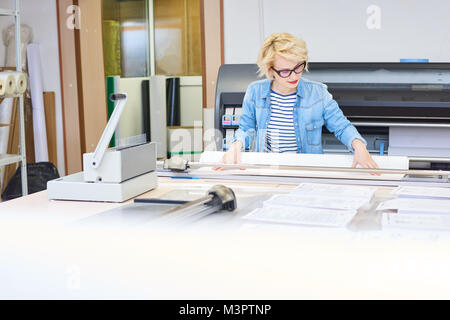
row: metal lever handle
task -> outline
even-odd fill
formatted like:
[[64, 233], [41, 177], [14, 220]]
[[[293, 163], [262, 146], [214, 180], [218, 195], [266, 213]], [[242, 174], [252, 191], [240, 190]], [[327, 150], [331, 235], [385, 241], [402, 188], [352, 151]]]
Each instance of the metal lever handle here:
[[109, 97], [113, 101], [119, 101], [112, 114], [106, 126], [94, 152], [91, 165], [95, 168], [98, 168], [108, 147], [110, 141], [118, 124], [123, 110], [126, 104], [127, 100], [127, 93], [121, 93], [119, 94], [113, 94]]

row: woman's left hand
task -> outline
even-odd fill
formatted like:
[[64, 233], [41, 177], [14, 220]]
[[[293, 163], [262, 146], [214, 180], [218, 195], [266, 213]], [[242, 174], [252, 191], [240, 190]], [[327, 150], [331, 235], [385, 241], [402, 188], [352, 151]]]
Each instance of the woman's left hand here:
[[[371, 156], [367, 150], [365, 145], [362, 141], [358, 139], [354, 139], [352, 143], [352, 146], [354, 150], [354, 158], [352, 166], [355, 169], [358, 164], [364, 168], [374, 169], [378, 169], [379, 167], [378, 166]], [[371, 175], [381, 175], [378, 173], [371, 173]]]

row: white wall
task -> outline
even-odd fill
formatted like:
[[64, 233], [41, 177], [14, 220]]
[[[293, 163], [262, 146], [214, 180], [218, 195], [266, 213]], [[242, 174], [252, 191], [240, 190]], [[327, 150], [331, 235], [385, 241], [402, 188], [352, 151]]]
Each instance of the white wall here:
[[301, 37], [307, 42], [311, 62], [398, 62], [402, 59], [427, 59], [431, 62], [450, 62], [450, 1], [445, 0], [311, 0], [224, 0], [224, 23], [225, 63], [255, 63], [260, 46], [265, 38], [275, 32], [288, 32]]
[[[41, 67], [43, 71], [43, 85], [44, 91], [55, 91], [57, 143], [58, 165], [58, 171], [63, 175], [65, 171], [63, 131], [60, 80], [59, 52], [58, 39], [56, 0], [21, 0], [21, 23], [29, 25], [33, 31], [33, 43], [40, 43], [41, 63]], [[14, 23], [14, 19], [10, 17], [0, 17], [0, 31]], [[5, 48], [2, 39], [0, 42], [0, 65], [5, 66]], [[0, 0], [0, 8], [13, 8], [14, 0]], [[29, 148], [32, 146], [25, 146]]]

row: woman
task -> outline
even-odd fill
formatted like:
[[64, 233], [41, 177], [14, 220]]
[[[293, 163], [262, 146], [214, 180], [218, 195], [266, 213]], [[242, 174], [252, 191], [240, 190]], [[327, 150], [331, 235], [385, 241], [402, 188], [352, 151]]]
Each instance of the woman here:
[[308, 70], [308, 56], [305, 42], [287, 33], [275, 33], [266, 39], [260, 51], [257, 62], [260, 75], [265, 75], [267, 79], [256, 81], [250, 84], [246, 92], [243, 102], [239, 128], [235, 135], [235, 140], [223, 157], [223, 162], [227, 164], [236, 164], [240, 162], [240, 152], [245, 149], [251, 149], [257, 152], [323, 153], [321, 142], [322, 125], [324, 125], [354, 154], [353, 167], [359, 165], [365, 168], [379, 168], [366, 149], [366, 142], [341, 111], [324, 84], [308, 80], [302, 77], [303, 70]]

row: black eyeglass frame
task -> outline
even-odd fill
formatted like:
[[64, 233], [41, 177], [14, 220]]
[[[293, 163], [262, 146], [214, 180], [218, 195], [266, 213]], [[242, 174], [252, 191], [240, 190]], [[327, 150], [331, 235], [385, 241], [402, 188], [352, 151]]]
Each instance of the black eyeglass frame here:
[[[302, 73], [305, 68], [306, 64], [306, 61], [305, 61], [292, 68], [294, 69], [288, 70], [290, 69], [276, 70], [272, 65], [271, 69], [277, 73], [281, 78], [288, 78], [292, 73], [293, 72], [297, 74], [298, 74]], [[280, 73], [284, 71], [289, 71], [289, 74], [286, 76], [282, 76]], [[298, 73], [296, 70], [301, 67], [302, 66], [304, 67]]]

